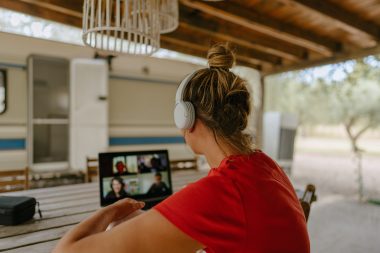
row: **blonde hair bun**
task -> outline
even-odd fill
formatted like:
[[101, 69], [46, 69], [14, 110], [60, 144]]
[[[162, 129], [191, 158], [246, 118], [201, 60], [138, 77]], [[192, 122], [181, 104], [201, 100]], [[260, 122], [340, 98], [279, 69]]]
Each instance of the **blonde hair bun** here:
[[210, 68], [219, 68], [228, 69], [232, 68], [235, 62], [235, 56], [228, 44], [224, 43], [220, 43], [213, 45], [208, 51], [207, 57], [208, 61], [208, 64]]

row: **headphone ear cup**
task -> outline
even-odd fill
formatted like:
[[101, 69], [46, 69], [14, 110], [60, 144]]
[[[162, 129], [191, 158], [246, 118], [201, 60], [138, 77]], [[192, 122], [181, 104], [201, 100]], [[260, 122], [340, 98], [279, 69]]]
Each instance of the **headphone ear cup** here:
[[194, 126], [195, 118], [195, 110], [193, 104], [190, 102], [185, 102], [185, 103], [187, 107], [188, 117], [187, 122], [186, 129], [189, 129], [193, 127]]
[[174, 118], [177, 128], [182, 129], [189, 129], [194, 125], [195, 117], [195, 111], [193, 105], [189, 102], [179, 101], [176, 105], [174, 112]]

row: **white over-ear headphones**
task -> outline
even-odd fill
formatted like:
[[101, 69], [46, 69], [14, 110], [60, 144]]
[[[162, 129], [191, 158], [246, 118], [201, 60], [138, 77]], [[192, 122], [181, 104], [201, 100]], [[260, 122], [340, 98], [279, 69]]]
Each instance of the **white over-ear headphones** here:
[[194, 124], [195, 120], [195, 111], [194, 107], [192, 103], [187, 101], [183, 101], [183, 97], [185, 89], [187, 85], [197, 71], [196, 71], [185, 77], [185, 78], [178, 87], [176, 95], [176, 102], [174, 112], [174, 120], [177, 127], [178, 128], [183, 130], [192, 128]]

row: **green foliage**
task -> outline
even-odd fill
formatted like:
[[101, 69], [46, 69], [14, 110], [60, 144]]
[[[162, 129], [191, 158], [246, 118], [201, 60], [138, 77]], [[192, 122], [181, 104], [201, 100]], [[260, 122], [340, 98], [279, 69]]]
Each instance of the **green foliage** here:
[[380, 58], [372, 56], [364, 59], [326, 66], [322, 72], [318, 68], [309, 70], [293, 72], [275, 76], [269, 79], [269, 86], [275, 89], [281, 90], [281, 92], [277, 92], [275, 106], [270, 109], [275, 110], [296, 113], [299, 117], [301, 124], [305, 125], [326, 124], [338, 124], [351, 125], [357, 128], [361, 126], [369, 128], [380, 126]]

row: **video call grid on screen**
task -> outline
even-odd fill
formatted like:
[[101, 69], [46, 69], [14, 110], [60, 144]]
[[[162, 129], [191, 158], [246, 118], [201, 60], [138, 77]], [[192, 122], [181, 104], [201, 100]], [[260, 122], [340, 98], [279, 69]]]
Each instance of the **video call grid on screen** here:
[[129, 197], [136, 199], [145, 199], [162, 197], [166, 197], [172, 194], [169, 159], [167, 150], [159, 150], [155, 151], [126, 152], [108, 153], [103, 153], [99, 154], [99, 171], [101, 203], [102, 206], [110, 204], [122, 198]]

